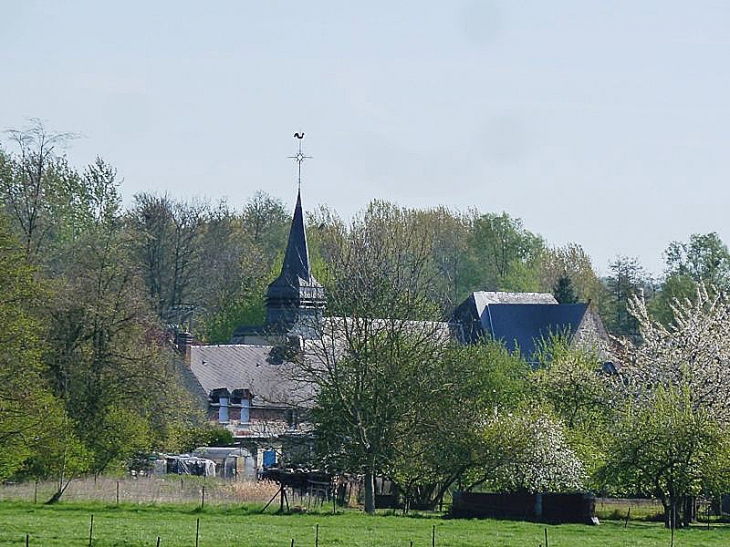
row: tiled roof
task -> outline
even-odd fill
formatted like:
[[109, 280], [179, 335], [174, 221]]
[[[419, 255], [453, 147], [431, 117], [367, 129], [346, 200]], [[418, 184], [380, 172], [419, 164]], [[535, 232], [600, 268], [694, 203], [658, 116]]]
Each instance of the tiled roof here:
[[208, 346], [190, 346], [190, 368], [207, 396], [212, 390], [224, 388], [231, 392], [236, 389], [248, 389], [253, 395], [252, 405], [262, 407], [276, 407], [294, 404], [300, 404], [308, 398], [309, 391], [292, 377], [292, 367], [291, 363], [272, 364], [271, 359], [272, 346], [241, 345], [212, 345]]

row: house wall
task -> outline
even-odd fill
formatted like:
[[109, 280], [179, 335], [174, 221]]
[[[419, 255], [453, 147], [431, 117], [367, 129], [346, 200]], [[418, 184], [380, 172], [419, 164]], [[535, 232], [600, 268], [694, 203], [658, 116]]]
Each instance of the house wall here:
[[596, 312], [589, 307], [584, 316], [582, 321], [573, 337], [573, 343], [575, 346], [582, 347], [598, 352], [600, 359], [613, 361], [612, 353], [610, 350], [610, 340], [607, 332], [604, 327], [600, 318]]

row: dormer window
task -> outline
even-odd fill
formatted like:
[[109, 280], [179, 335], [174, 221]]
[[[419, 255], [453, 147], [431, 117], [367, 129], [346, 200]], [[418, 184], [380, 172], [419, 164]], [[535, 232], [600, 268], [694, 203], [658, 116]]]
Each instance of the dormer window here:
[[218, 422], [221, 423], [229, 423], [229, 398], [222, 396], [219, 399], [220, 407], [219, 405]]
[[250, 405], [250, 401], [247, 397], [241, 400], [241, 410], [240, 423], [249, 423], [250, 420], [249, 415]]

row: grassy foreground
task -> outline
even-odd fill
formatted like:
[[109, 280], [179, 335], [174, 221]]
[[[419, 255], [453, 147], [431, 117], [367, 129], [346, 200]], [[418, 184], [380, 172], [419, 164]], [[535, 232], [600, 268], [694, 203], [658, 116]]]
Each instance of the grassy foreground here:
[[[30, 545], [49, 547], [87, 546], [89, 541], [90, 515], [94, 515], [93, 545], [98, 547], [155, 546], [159, 535], [161, 547], [195, 547], [196, 519], [200, 519], [199, 547], [290, 547], [293, 538], [296, 546], [315, 546], [315, 527], [319, 525], [319, 543], [321, 547], [340, 546], [363, 547], [398, 546], [431, 547], [432, 526], [436, 527], [436, 545], [440, 547], [533, 546], [544, 545], [544, 531], [547, 527], [550, 547], [595, 546], [669, 546], [670, 533], [656, 523], [630, 523], [626, 530], [621, 522], [607, 522], [597, 527], [577, 525], [546, 526], [538, 524], [509, 521], [481, 520], [447, 520], [435, 516], [409, 517], [386, 515], [370, 517], [356, 511], [341, 512], [337, 515], [325, 514], [261, 515], [259, 506], [197, 508], [178, 505], [122, 505], [118, 507], [103, 504], [64, 503], [48, 506], [17, 502], [1, 502], [0, 507], [0, 545], [25, 545], [26, 534], [30, 534]], [[701, 527], [676, 531], [675, 546], [724, 546], [730, 544], [730, 526], [715, 524], [711, 530]]]

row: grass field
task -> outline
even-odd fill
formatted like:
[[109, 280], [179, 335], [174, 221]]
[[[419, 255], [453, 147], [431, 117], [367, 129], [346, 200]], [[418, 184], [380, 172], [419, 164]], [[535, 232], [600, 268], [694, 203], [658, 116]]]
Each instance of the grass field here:
[[[199, 547], [234, 547], [275, 546], [290, 547], [293, 538], [295, 546], [315, 546], [315, 529], [319, 528], [319, 547], [340, 546], [364, 547], [375, 546], [431, 546], [433, 526], [438, 547], [535, 546], [544, 545], [544, 531], [547, 527], [550, 547], [625, 546], [669, 546], [670, 534], [659, 523], [631, 522], [625, 530], [621, 521], [610, 521], [596, 527], [577, 525], [548, 526], [512, 521], [478, 520], [449, 520], [434, 516], [411, 516], [381, 515], [369, 517], [355, 510], [342, 511], [338, 514], [316, 513], [286, 515], [260, 514], [260, 504], [235, 507], [206, 507], [203, 511], [192, 505], [157, 505], [85, 503], [68, 502], [50, 506], [21, 502], [0, 502], [0, 545], [24, 546], [27, 533], [32, 546], [56, 547], [88, 546], [90, 518], [94, 514], [93, 545], [99, 547], [155, 546], [159, 535], [161, 547], [194, 547], [196, 543], [196, 520], [200, 519]], [[730, 546], [730, 525], [714, 525], [710, 530], [700, 526], [676, 532], [675, 546]]]

